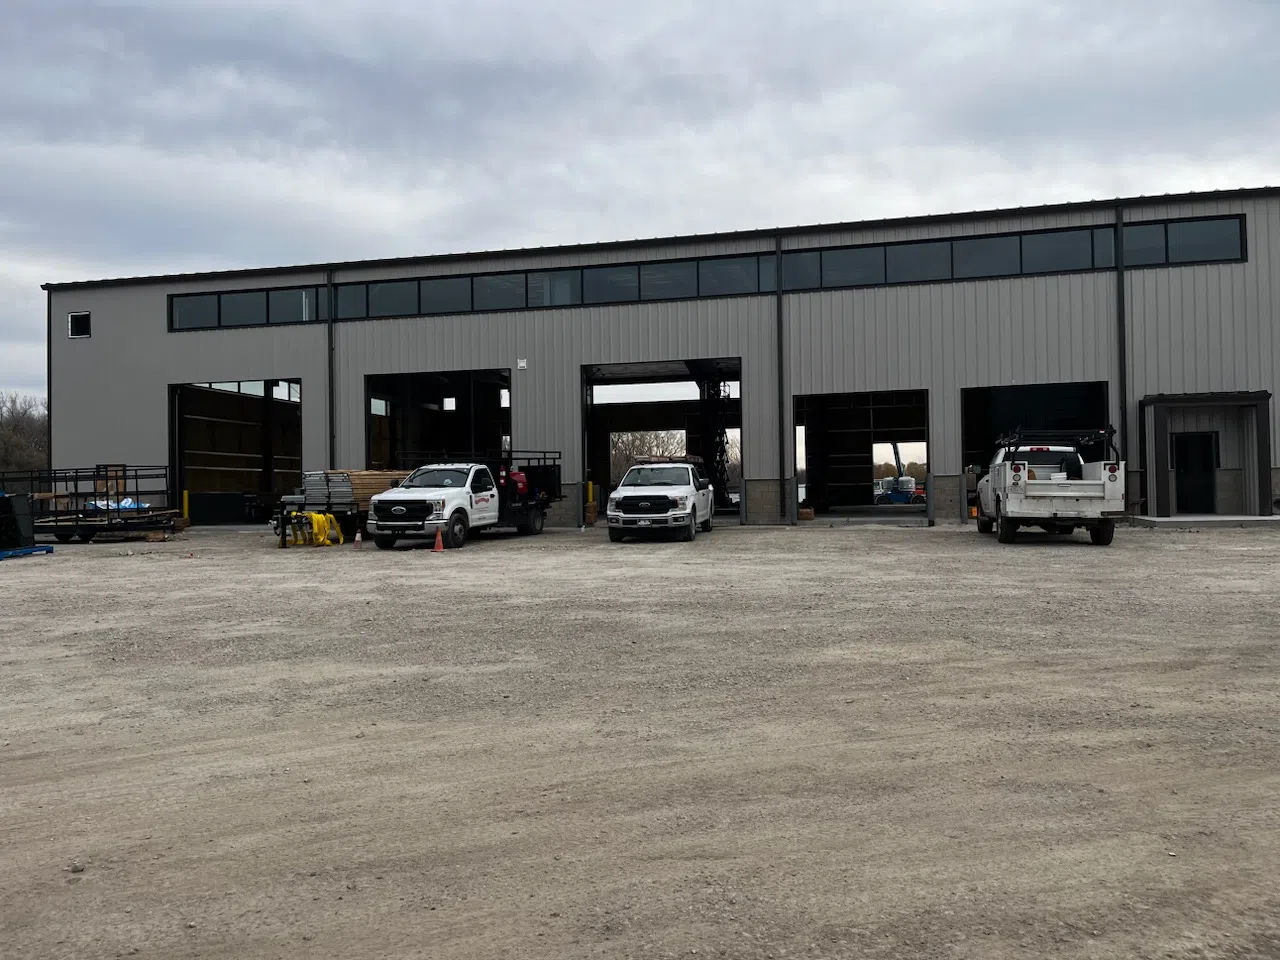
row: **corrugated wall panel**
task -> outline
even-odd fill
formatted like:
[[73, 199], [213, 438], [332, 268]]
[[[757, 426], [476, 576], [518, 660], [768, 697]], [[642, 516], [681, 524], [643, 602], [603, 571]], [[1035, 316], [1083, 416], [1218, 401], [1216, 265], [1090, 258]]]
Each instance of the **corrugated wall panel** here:
[[[742, 360], [744, 474], [751, 479], [776, 475], [777, 437], [773, 299], [764, 297], [449, 317], [345, 323], [336, 326], [339, 367], [337, 382], [338, 456], [342, 464], [365, 462], [365, 376], [375, 374], [495, 368], [512, 370], [513, 445], [521, 448], [558, 449], [564, 454], [565, 480], [576, 483], [581, 477], [581, 367], [588, 364], [736, 357]], [[527, 360], [527, 370], [517, 370], [519, 358]]]
[[892, 390], [927, 389], [930, 393], [931, 458], [939, 475], [961, 472], [960, 391], [964, 387], [1112, 379], [1116, 361], [1114, 278], [1108, 274], [1076, 275], [788, 295], [784, 301], [790, 323], [789, 360], [792, 388], [795, 395]]
[[[167, 294], [191, 288], [150, 286], [63, 290], [53, 293], [52, 381], [53, 466], [78, 467], [111, 462], [144, 465], [169, 463], [169, 385], [196, 382], [298, 378], [302, 383], [304, 469], [323, 468], [327, 458], [326, 338], [324, 325], [174, 333], [167, 332]], [[70, 341], [66, 335], [66, 313], [84, 310], [91, 312], [92, 337]]]
[[[1189, 204], [1153, 204], [1131, 212], [1126, 218], [1136, 220], [1160, 218], [1245, 214], [1248, 258], [1247, 263], [1135, 269], [1127, 273], [1127, 304], [1131, 417], [1136, 416], [1136, 400], [1148, 395], [1198, 392], [1280, 390], [1280, 296], [1280, 200], [1257, 200]], [[1272, 430], [1273, 465], [1280, 464], [1280, 417], [1273, 397]]]
[[1244, 436], [1242, 432], [1245, 415], [1237, 409], [1191, 408], [1174, 407], [1169, 410], [1169, 434], [1189, 432], [1209, 432], [1218, 433], [1220, 468], [1238, 470], [1245, 466]]

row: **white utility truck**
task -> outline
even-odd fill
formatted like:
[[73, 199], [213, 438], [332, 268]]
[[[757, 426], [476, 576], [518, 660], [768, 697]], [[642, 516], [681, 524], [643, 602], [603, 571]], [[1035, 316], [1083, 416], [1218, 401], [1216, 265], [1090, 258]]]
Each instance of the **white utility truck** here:
[[701, 459], [696, 457], [674, 458], [643, 457], [637, 460], [624, 476], [618, 488], [608, 498], [606, 514], [610, 540], [617, 543], [626, 537], [673, 531], [678, 532], [684, 541], [692, 541], [699, 531], [711, 532], [714, 512], [714, 489], [704, 474]]
[[520, 534], [533, 535], [542, 533], [547, 508], [562, 498], [559, 453], [539, 452], [517, 452], [469, 460], [429, 463], [416, 469], [398, 485], [371, 498], [366, 530], [380, 549], [392, 549], [400, 539], [433, 539], [440, 530], [444, 547], [461, 548], [476, 530], [499, 527], [514, 527]]
[[[1037, 527], [1049, 533], [1069, 534], [1078, 529], [1088, 529], [1093, 544], [1104, 546], [1112, 543], [1117, 518], [1125, 516], [1125, 464], [1114, 444], [1114, 428], [1091, 431], [1019, 431], [999, 441], [999, 447], [988, 467], [972, 467], [981, 476], [977, 484], [977, 525], [980, 533], [997, 533], [1000, 543], [1014, 543], [1019, 527]], [[1092, 459], [1100, 449], [1104, 459]]]

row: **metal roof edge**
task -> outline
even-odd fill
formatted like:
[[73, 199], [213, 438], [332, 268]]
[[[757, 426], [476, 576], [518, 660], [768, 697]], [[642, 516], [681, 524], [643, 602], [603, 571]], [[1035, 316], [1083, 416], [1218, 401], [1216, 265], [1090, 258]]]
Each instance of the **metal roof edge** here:
[[277, 276], [295, 273], [455, 262], [462, 263], [481, 259], [541, 255], [565, 255], [623, 248], [642, 249], [658, 246], [803, 236], [815, 233], [921, 225], [1057, 213], [1076, 212], [1148, 204], [1270, 197], [1280, 197], [1280, 186], [1255, 187], [1052, 203], [1047, 204], [853, 221], [621, 240], [600, 241], [574, 244], [407, 256], [375, 259], [227, 269], [223, 270], [48, 283], [41, 284], [41, 289], [46, 291]]

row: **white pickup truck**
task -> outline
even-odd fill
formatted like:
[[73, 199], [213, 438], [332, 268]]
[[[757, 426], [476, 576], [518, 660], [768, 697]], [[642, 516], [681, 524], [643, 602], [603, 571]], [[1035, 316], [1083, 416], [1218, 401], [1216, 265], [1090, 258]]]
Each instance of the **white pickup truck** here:
[[606, 513], [610, 541], [619, 542], [626, 537], [673, 531], [678, 532], [684, 541], [693, 541], [699, 531], [711, 532], [714, 510], [714, 488], [703, 474], [700, 459], [692, 458], [647, 458], [638, 462], [627, 471], [618, 488], [609, 496]]
[[542, 534], [546, 511], [551, 503], [560, 500], [559, 454], [528, 454], [529, 463], [520, 464], [515, 455], [488, 463], [460, 462], [427, 464], [415, 470], [398, 485], [371, 498], [366, 530], [380, 549], [392, 549], [400, 539], [433, 539], [440, 530], [444, 547], [460, 549], [475, 530], [498, 527], [513, 527], [523, 535]]
[[[1013, 543], [1019, 527], [1037, 527], [1049, 533], [1069, 534], [1080, 528], [1087, 529], [1093, 544], [1104, 546], [1113, 543], [1116, 519], [1125, 515], [1125, 466], [1111, 440], [1113, 430], [1079, 434], [1018, 434], [1004, 439], [977, 486], [977, 525], [980, 533], [997, 533], [1000, 543]], [[1116, 458], [1086, 462], [1081, 451], [1103, 443]]]

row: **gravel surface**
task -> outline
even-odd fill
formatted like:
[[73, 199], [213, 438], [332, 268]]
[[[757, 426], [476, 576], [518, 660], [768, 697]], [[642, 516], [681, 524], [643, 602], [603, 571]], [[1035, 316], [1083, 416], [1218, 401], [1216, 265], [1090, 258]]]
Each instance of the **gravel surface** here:
[[170, 543], [67, 545], [49, 557], [0, 562], [0, 956], [206, 958], [780, 957], [934, 958], [1280, 957], [1280, 536], [1266, 531], [1119, 531], [1113, 548], [1027, 536], [1011, 547], [959, 527], [726, 529], [685, 544], [608, 544], [601, 529], [482, 540], [461, 551], [278, 548], [262, 533], [191, 533]]

